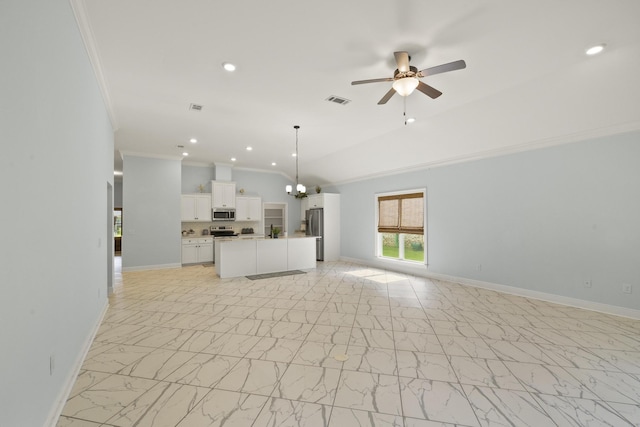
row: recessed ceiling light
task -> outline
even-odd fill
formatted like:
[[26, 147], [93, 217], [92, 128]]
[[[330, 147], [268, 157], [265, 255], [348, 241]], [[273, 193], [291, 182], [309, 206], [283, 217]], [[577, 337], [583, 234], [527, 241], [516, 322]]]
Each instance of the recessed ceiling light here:
[[604, 49], [606, 45], [607, 44], [598, 44], [600, 45], [596, 45], [589, 48], [585, 51], [586, 54], [591, 56], [594, 55], [601, 53]]
[[417, 120], [413, 117], [408, 118], [406, 119], [406, 123], [410, 124], [415, 122]]
[[187, 152], [183, 152], [182, 154], [183, 156], [187, 156], [190, 154]]
[[252, 151], [253, 148], [251, 146], [247, 146], [246, 149], [248, 151]]
[[123, 174], [123, 172], [121, 171], [114, 171], [114, 175], [117, 176], [122, 176]]
[[197, 139], [195, 138], [191, 138], [190, 141], [192, 143], [197, 143]]
[[292, 153], [291, 155], [292, 157], [296, 157], [298, 155], [296, 153]]
[[276, 162], [272, 162], [271, 164], [272, 166], [276, 166]]
[[224, 62], [222, 65], [225, 70], [231, 72], [236, 70], [236, 66], [233, 64], [228, 62]]
[[230, 160], [233, 162], [235, 162], [237, 159], [234, 157], [233, 156]]

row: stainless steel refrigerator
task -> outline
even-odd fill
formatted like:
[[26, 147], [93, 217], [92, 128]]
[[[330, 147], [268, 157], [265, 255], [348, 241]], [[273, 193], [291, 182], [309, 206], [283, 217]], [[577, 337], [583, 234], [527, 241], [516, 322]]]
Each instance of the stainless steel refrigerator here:
[[324, 231], [323, 208], [314, 208], [306, 211], [306, 235], [311, 236], [316, 236], [316, 260], [320, 261], [324, 261]]

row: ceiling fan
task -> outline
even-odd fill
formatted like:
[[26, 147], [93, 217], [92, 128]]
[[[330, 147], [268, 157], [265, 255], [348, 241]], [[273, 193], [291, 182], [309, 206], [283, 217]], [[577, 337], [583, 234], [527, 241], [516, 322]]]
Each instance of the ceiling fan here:
[[442, 73], [466, 68], [466, 64], [464, 60], [460, 60], [424, 69], [418, 71], [416, 67], [409, 65], [410, 57], [407, 51], [394, 52], [397, 67], [393, 77], [354, 81], [350, 84], [355, 85], [379, 82], [386, 82], [393, 81], [392, 87], [382, 98], [378, 103], [378, 105], [386, 104], [389, 99], [397, 92], [402, 96], [408, 96], [416, 89], [434, 99], [443, 93], [419, 80], [420, 78]]

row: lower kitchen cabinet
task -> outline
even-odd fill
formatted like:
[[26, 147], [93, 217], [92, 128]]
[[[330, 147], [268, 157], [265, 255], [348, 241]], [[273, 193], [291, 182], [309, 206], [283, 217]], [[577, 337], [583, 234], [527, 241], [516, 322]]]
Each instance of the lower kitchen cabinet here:
[[182, 240], [182, 264], [202, 263], [213, 262], [213, 238], [186, 238]]

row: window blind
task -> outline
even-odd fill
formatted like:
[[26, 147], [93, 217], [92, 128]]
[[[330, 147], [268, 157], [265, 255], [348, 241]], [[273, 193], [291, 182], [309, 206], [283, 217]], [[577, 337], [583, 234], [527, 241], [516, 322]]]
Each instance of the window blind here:
[[378, 232], [387, 233], [424, 234], [424, 202], [423, 193], [412, 193], [408, 194], [404, 194], [378, 197]]

